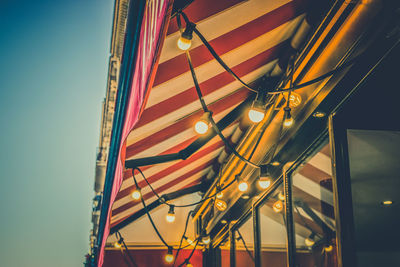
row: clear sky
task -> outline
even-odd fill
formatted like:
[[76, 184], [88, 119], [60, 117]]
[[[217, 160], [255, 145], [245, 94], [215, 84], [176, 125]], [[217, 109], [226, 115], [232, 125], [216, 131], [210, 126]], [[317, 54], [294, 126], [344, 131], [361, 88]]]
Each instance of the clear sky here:
[[91, 201], [94, 193], [93, 186], [96, 148], [98, 144], [101, 109], [101, 102], [105, 95], [105, 89], [114, 0], [108, 0], [26, 1], [0, 0], [0, 121], [1, 125], [0, 156], [0, 266], [11, 267], [81, 266], [89, 247], [89, 240]]

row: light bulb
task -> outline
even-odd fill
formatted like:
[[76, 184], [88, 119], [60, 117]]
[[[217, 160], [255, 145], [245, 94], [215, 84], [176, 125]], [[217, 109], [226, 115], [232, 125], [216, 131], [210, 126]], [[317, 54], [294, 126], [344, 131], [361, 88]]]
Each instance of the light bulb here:
[[165, 261], [168, 263], [172, 263], [174, 261], [174, 257], [172, 252], [172, 248], [170, 247], [169, 246], [167, 254], [165, 256]]
[[249, 118], [252, 122], [257, 123], [261, 122], [264, 118], [265, 114], [263, 110], [258, 109], [254, 107], [253, 107], [249, 110], [248, 115]]
[[166, 221], [170, 223], [174, 222], [175, 220], [174, 206], [172, 205], [171, 204], [167, 215], [166, 216]]
[[209, 236], [207, 235], [205, 236], [203, 236], [202, 239], [203, 244], [207, 244], [206, 245], [210, 243], [210, 241], [211, 241]]
[[220, 198], [219, 199], [223, 197], [224, 193], [221, 191], [216, 194], [216, 198]]
[[216, 199], [215, 201], [215, 205], [218, 210], [222, 211], [226, 210], [227, 206], [227, 203], [224, 201], [220, 199]]
[[298, 94], [294, 92], [291, 92], [290, 98], [289, 99], [289, 103], [290, 107], [296, 107], [300, 105], [302, 100], [301, 96]]
[[198, 121], [197, 123], [196, 121], [195, 127], [195, 131], [199, 134], [205, 134], [208, 130], [209, 127], [208, 124], [203, 121]]
[[283, 201], [284, 199], [285, 201], [285, 196], [281, 190], [278, 195], [278, 198]]
[[258, 182], [259, 187], [263, 189], [265, 189], [269, 187], [271, 183], [271, 174], [270, 176], [268, 165], [262, 165], [260, 168], [260, 176]]
[[283, 124], [285, 127], [289, 127], [293, 125], [293, 119], [291, 115], [291, 108], [289, 107], [285, 107], [284, 110], [284, 120]]
[[180, 48], [182, 50], [188, 50], [191, 46], [191, 41], [193, 37], [193, 31], [196, 26], [194, 23], [190, 22], [189, 23], [188, 22], [184, 31], [181, 35], [177, 42], [178, 48]]
[[259, 181], [258, 179], [258, 184], [260, 188], [265, 189], [266, 189], [270, 186], [271, 182], [269, 178], [265, 177], [260, 177]]
[[132, 192], [131, 197], [135, 200], [139, 200], [141, 196], [141, 193], [139, 189], [136, 189]]
[[305, 240], [305, 245], [308, 247], [312, 247], [315, 243], [316, 242], [312, 239], [310, 238], [312, 237], [307, 237]]
[[325, 252], [331, 252], [333, 250], [333, 246], [331, 245], [326, 246], [324, 248]]
[[211, 113], [209, 112], [205, 112], [201, 117], [196, 123], [194, 127], [196, 132], [199, 134], [204, 134], [208, 131], [210, 123], [210, 119]]
[[293, 118], [286, 118], [284, 122], [284, 126], [287, 127], [289, 127], [293, 125]]
[[186, 267], [192, 267], [194, 266], [190, 263], [186, 264]]
[[184, 50], [188, 50], [191, 46], [191, 40], [186, 38], [182, 36], [178, 39], [177, 44], [178, 48], [181, 48], [179, 49], [186, 51]]
[[273, 205], [273, 207], [272, 207], [275, 212], [278, 213], [282, 211], [283, 209], [283, 202], [280, 200], [276, 201]]
[[394, 203], [390, 200], [384, 200], [386, 201], [382, 201], [382, 205], [387, 206], [389, 206], [393, 204]]
[[119, 241], [118, 241], [114, 243], [114, 247], [117, 248], [121, 248], [121, 243], [120, 245]]
[[244, 192], [248, 190], [248, 186], [247, 182], [243, 181], [241, 181], [238, 185], [238, 187], [239, 191]]

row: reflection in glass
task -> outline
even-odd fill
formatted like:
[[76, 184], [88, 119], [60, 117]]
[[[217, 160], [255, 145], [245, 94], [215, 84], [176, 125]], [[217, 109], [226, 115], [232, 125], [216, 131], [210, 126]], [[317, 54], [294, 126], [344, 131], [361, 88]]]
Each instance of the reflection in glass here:
[[254, 244], [253, 223], [253, 219], [251, 215], [250, 218], [237, 230], [235, 234], [236, 242], [236, 266], [245, 266], [247, 267], [254, 266]]
[[282, 197], [283, 196], [283, 189], [280, 185], [263, 204], [260, 208], [260, 225], [261, 247], [261, 266], [282, 267], [286, 267], [286, 232], [284, 216], [284, 205]]
[[337, 266], [336, 253], [336, 238], [334, 216], [334, 206], [332, 188], [332, 180], [331, 159], [329, 146], [326, 141], [322, 146], [313, 153], [292, 175], [293, 186], [292, 184], [294, 218], [296, 238], [296, 262], [302, 262], [301, 266], [309, 267], [318, 266]]

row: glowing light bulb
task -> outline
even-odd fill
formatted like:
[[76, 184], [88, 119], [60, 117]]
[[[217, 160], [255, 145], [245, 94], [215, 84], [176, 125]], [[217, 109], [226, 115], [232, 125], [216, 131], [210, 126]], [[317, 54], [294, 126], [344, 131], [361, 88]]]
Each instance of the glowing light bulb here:
[[287, 127], [288, 127], [292, 126], [294, 121], [293, 122], [293, 118], [286, 118], [284, 122], [284, 126]]
[[120, 241], [116, 241], [114, 244], [114, 247], [117, 248], [121, 248], [122, 245], [121, 245]]
[[289, 107], [285, 107], [284, 110], [284, 120], [283, 124], [285, 127], [289, 127], [293, 125], [293, 119], [291, 115], [291, 108]]
[[210, 241], [211, 241], [209, 236], [207, 235], [206, 235], [202, 237], [202, 243], [206, 245], [210, 243]]
[[224, 193], [221, 191], [216, 194], [216, 198], [220, 198], [219, 199], [223, 197]]
[[186, 267], [192, 267], [194, 266], [190, 263], [186, 264]]
[[224, 201], [220, 199], [216, 199], [215, 202], [215, 206], [218, 210], [222, 211], [226, 210], [227, 206], [227, 203]]
[[196, 132], [199, 134], [204, 134], [208, 131], [210, 123], [209, 124], [211, 113], [209, 112], [205, 112], [201, 117], [196, 123], [194, 127]]
[[264, 177], [260, 177], [259, 181], [258, 179], [258, 184], [260, 188], [265, 189], [267, 189], [271, 184], [271, 182], [269, 178]]
[[311, 237], [307, 237], [305, 240], [305, 245], [308, 247], [312, 247], [315, 243], [315, 242]]
[[243, 181], [241, 181], [238, 185], [238, 187], [239, 191], [244, 192], [248, 190], [248, 186], [247, 182]]
[[291, 94], [289, 100], [289, 106], [292, 107], [296, 107], [300, 105], [302, 100], [301, 96], [298, 94], [294, 92], [291, 92]]
[[141, 196], [141, 194], [140, 190], [136, 189], [132, 192], [131, 197], [135, 200], [139, 200]]
[[186, 51], [184, 50], [188, 50], [191, 46], [191, 40], [186, 38], [182, 36], [178, 39], [177, 44], [178, 48], [181, 48], [179, 49]]
[[386, 201], [382, 201], [382, 205], [387, 206], [389, 206], [393, 204], [394, 203], [390, 200], [384, 200]]
[[275, 161], [270, 164], [273, 166], [278, 166], [281, 164], [277, 161]]
[[278, 213], [282, 211], [283, 209], [283, 202], [280, 200], [276, 201], [273, 205], [273, 207], [272, 207], [275, 212]]
[[278, 198], [283, 201], [284, 199], [285, 201], [285, 196], [281, 190], [278, 195]]
[[324, 248], [325, 252], [331, 252], [333, 250], [333, 246], [331, 245], [326, 246]]
[[165, 261], [168, 263], [172, 263], [174, 261], [174, 257], [172, 252], [172, 248], [170, 247], [169, 246], [167, 254], [165, 256]]
[[271, 180], [270, 176], [269, 169], [268, 165], [262, 165], [260, 169], [260, 176], [258, 180], [258, 184], [260, 188], [264, 189], [268, 188], [271, 184]]
[[263, 110], [257, 109], [253, 107], [249, 110], [248, 115], [249, 118], [252, 122], [257, 123], [261, 122], [264, 118], [265, 114]]
[[174, 222], [175, 220], [174, 206], [172, 205], [171, 204], [167, 215], [166, 216], [166, 221], [170, 223]]
[[196, 121], [195, 127], [195, 131], [199, 134], [205, 134], [208, 130], [209, 127], [208, 124], [203, 121], [198, 121], [197, 123]]

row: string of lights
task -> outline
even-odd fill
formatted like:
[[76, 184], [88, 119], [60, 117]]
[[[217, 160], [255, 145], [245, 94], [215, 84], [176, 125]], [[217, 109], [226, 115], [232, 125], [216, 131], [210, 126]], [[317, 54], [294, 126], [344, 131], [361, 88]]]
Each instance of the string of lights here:
[[[228, 148], [233, 154], [243, 161], [252, 166], [256, 168], [257, 168], [261, 167], [259, 165], [247, 159], [238, 153], [236, 150], [225, 137], [222, 133], [214, 120], [212, 116], [212, 112], [208, 109], [207, 105], [204, 100], [196, 75], [196, 74], [193, 67], [190, 55], [189, 50], [185, 50], [185, 52], [191, 73], [192, 77], [198, 97], [202, 107], [205, 114], [207, 114], [208, 120], [208, 124], [211, 124], [214, 130]], [[177, 17], [177, 23], [179, 28], [182, 29], [181, 20], [179, 14]]]
[[[154, 222], [149, 212], [146, 204], [142, 196], [141, 198], [140, 198], [146, 214], [147, 214], [149, 220], [157, 235], [161, 241], [166, 247], [171, 248], [173, 248], [167, 244], [167, 243], [161, 235], [154, 223]], [[139, 188], [137, 181], [135, 177], [135, 175], [133, 175], [134, 182], [136, 186], [136, 188]]]
[[[223, 68], [229, 73], [237, 80], [246, 88], [254, 92], [259, 92], [259, 90], [253, 88], [240, 79], [226, 64], [219, 56], [212, 47], [206, 39], [196, 27], [196, 25], [190, 21], [186, 14], [182, 11], [176, 16], [182, 15], [187, 25], [190, 25], [190, 27], [187, 27], [189, 31], [196, 33], [196, 34], [212, 55]], [[269, 94], [278, 94], [295, 90], [302, 88], [321, 81], [351, 65], [360, 57], [363, 55], [361, 54], [343, 63], [339, 66], [332, 70], [318, 77], [306, 82], [295, 85], [296, 86], [291, 86], [287, 88], [279, 87], [275, 90], [267, 92]], [[190, 45], [188, 48], [182, 50], [186, 50], [190, 48]]]
[[[220, 190], [213, 194], [196, 202], [182, 205], [174, 205], [167, 202], [161, 197], [158, 195], [154, 189], [150, 184], [150, 183], [138, 166], [134, 169], [138, 169], [142, 176], [145, 181], [149, 186], [154, 195], [156, 196], [161, 203], [166, 205], [170, 207], [173, 206], [175, 209], [175, 207], [180, 208], [188, 207], [197, 205], [209, 199], [213, 198], [220, 192], [225, 190], [226, 189], [236, 181], [234, 180], [233, 180], [229, 183], [220, 189]], [[135, 186], [138, 188], [138, 185]]]

